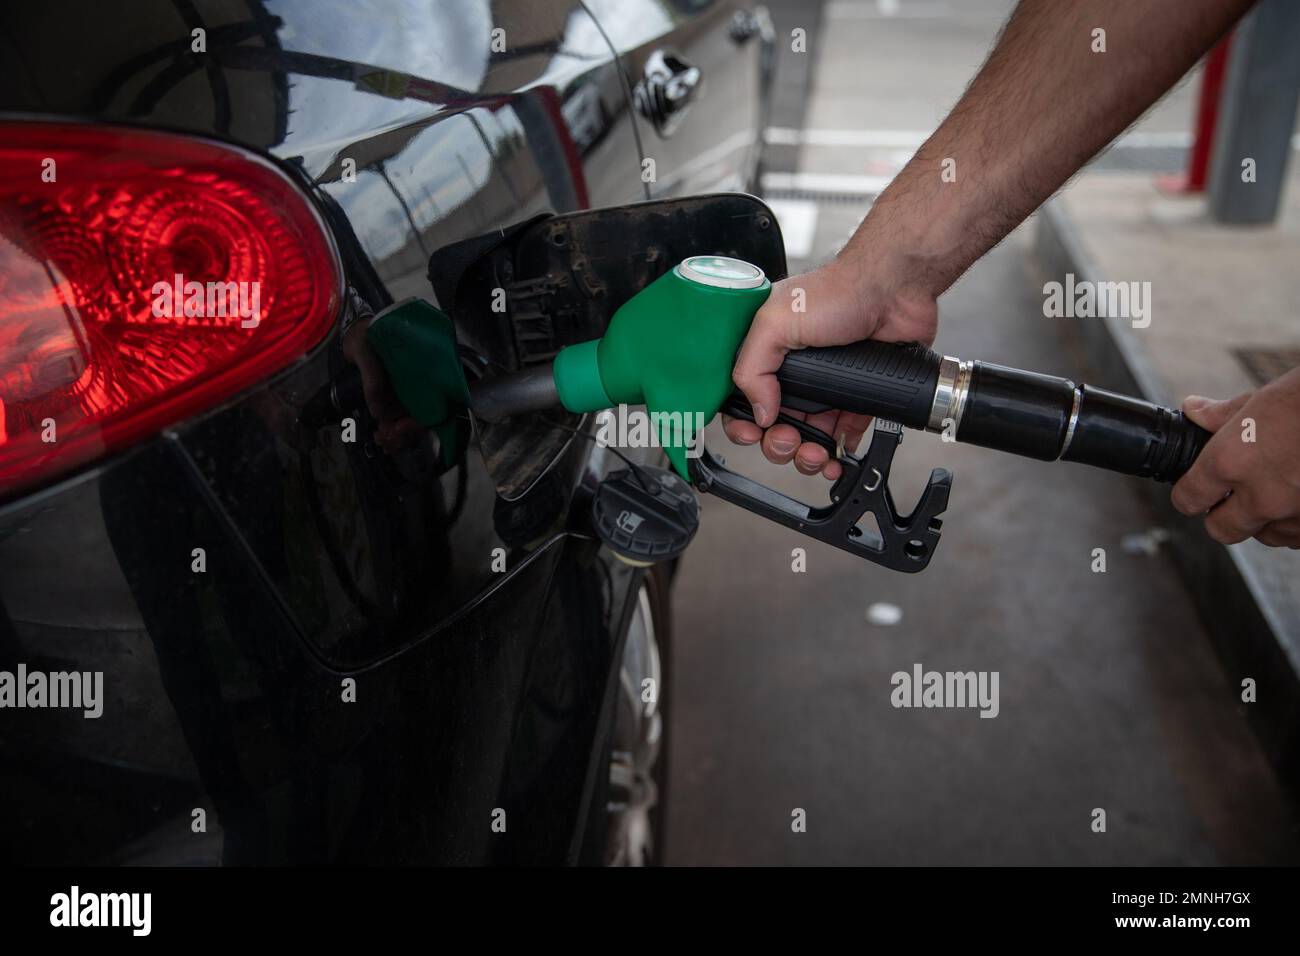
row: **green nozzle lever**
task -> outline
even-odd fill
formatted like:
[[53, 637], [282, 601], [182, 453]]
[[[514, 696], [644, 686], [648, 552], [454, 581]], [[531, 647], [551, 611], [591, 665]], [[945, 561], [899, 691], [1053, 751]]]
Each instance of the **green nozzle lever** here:
[[563, 349], [554, 360], [554, 383], [562, 406], [577, 414], [623, 405], [645, 404], [659, 430], [660, 441], [677, 473], [688, 479], [686, 451], [701, 428], [715, 416], [732, 390], [731, 375], [735, 355], [759, 307], [766, 301], [772, 287], [759, 268], [740, 260], [718, 256], [689, 257], [618, 308], [604, 337]]

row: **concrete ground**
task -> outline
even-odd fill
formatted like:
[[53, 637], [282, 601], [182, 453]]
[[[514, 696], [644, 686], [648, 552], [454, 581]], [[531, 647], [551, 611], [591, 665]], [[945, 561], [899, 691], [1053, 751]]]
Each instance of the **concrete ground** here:
[[[911, 506], [932, 466], [948, 467], [956, 475], [941, 545], [927, 572], [912, 576], [886, 571], [705, 496], [702, 528], [677, 577], [667, 858], [676, 864], [1187, 864], [1293, 862], [1300, 858], [1296, 817], [1244, 721], [1234, 682], [1225, 677], [1168, 556], [1151, 533], [1155, 520], [1129, 481], [1093, 469], [1032, 462], [909, 432], [895, 464], [894, 491], [902, 509]], [[802, 145], [797, 172], [858, 177], [890, 174], [876, 134], [932, 128], [983, 54], [1009, 4], [990, 0], [848, 4], [827, 4], [817, 36], [807, 129], [874, 131], [837, 145]], [[1023, 228], [971, 270], [942, 300], [939, 350], [1074, 377], [1083, 370], [1042, 314], [1041, 286]], [[890, 675], [919, 663], [927, 670], [997, 671], [1001, 713], [983, 720], [975, 710], [895, 709]], [[787, 200], [814, 206], [797, 269], [831, 256], [868, 208], [869, 196], [842, 189], [831, 196], [786, 179]], [[754, 450], [730, 446], [715, 428], [708, 441], [734, 468], [811, 502], [825, 501], [827, 483], [766, 464]], [[891, 604], [902, 614], [896, 625], [870, 623], [868, 607]], [[792, 548], [807, 548], [807, 571], [792, 571]], [[1096, 548], [1105, 549], [1106, 573], [1093, 572]], [[806, 832], [792, 832], [792, 814], [806, 813]], [[1105, 810], [1106, 831], [1093, 832], [1097, 809]]]
[[[1176, 403], [1189, 393], [1227, 399], [1261, 385], [1239, 352], [1255, 352], [1261, 372], [1276, 374], [1300, 360], [1300, 274], [1295, 267], [1300, 258], [1300, 163], [1293, 158], [1291, 176], [1277, 223], [1266, 227], [1224, 227], [1208, 220], [1205, 197], [1169, 197], [1154, 189], [1150, 176], [1097, 173], [1082, 176], [1059, 200], [1098, 276], [1104, 279], [1150, 282], [1151, 324], [1141, 329], [1124, 322], [1111, 323], [1112, 333], [1123, 337], [1126, 347], [1138, 350], [1154, 372], [1165, 401]], [[1277, 633], [1295, 669], [1300, 670], [1300, 551], [1270, 549], [1252, 540], [1232, 547], [1238, 560], [1246, 564], [1267, 597]]]

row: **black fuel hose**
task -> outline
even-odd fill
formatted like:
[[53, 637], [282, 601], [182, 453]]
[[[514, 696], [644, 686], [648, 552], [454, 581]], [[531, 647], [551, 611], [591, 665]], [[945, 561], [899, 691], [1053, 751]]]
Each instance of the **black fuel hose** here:
[[886, 418], [908, 427], [946, 433], [956, 440], [1042, 460], [1076, 461], [1123, 473], [1173, 483], [1186, 472], [1210, 436], [1180, 411], [1058, 377], [943, 356], [923, 346], [866, 341], [847, 346], [808, 349], [788, 354], [778, 373], [784, 399], [803, 409], [834, 408]]
[[513, 415], [553, 409], [561, 404], [553, 376], [553, 364], [546, 361], [509, 374], [482, 378], [469, 382], [470, 404], [475, 416], [484, 421], [495, 422]]

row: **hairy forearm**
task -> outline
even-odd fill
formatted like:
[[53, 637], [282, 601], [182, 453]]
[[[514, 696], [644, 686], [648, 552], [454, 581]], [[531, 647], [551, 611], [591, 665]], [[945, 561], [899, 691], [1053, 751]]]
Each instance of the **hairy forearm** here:
[[[856, 273], [887, 258], [911, 290], [937, 296], [1158, 99], [1253, 4], [1251, 0], [1022, 0], [987, 60], [950, 114], [880, 197], [836, 263]], [[1094, 52], [1094, 29], [1105, 30], [1105, 52]]]

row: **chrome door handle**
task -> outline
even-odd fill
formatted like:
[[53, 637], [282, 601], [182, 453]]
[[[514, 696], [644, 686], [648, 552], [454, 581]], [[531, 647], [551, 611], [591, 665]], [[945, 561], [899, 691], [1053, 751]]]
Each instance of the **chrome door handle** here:
[[641, 79], [634, 90], [634, 98], [638, 111], [653, 123], [661, 135], [670, 135], [676, 127], [702, 84], [702, 75], [700, 70], [676, 54], [658, 48], [651, 53], [646, 62]]

